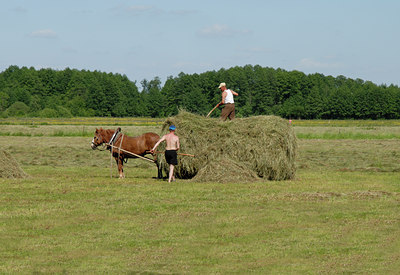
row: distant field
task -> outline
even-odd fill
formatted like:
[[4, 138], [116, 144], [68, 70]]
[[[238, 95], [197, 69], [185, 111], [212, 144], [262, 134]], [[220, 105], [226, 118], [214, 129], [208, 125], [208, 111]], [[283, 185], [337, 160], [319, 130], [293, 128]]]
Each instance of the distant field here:
[[[126, 117], [122, 118], [102, 117], [85, 117], [63, 118], [33, 118], [15, 117], [13, 118], [0, 118], [0, 125], [75, 125], [119, 125], [148, 126], [161, 125], [165, 118]], [[308, 127], [306, 126], [314, 127], [318, 126], [325, 127], [368, 127], [391, 126], [400, 126], [400, 120], [300, 120], [292, 119], [292, 125], [295, 126]]]
[[96, 128], [112, 129], [114, 130], [118, 127], [120, 127], [124, 133], [130, 136], [136, 136], [141, 134], [144, 132], [157, 132], [157, 133], [161, 131], [161, 124], [159, 125], [134, 126], [130, 125], [106, 125], [101, 124], [97, 126], [85, 125], [0, 125], [0, 136], [17, 136], [40, 137], [93, 137]]
[[308, 127], [306, 126], [313, 127], [318, 127], [316, 126], [325, 127], [365, 127], [396, 126], [400, 126], [400, 120], [298, 120], [292, 119], [292, 125], [295, 126]]
[[348, 126], [344, 127], [334, 126], [329, 127], [317, 126], [298, 126], [294, 127], [297, 137], [301, 139], [351, 139], [355, 140], [390, 139], [400, 139], [400, 126], [367, 126], [369, 127], [361, 126]]
[[33, 118], [16, 117], [12, 118], [0, 118], [0, 125], [111, 125], [118, 126], [125, 125], [146, 126], [159, 125], [165, 120], [161, 118], [152, 118], [130, 117], [122, 118], [100, 117], [85, 117], [63, 118]]
[[[54, 119], [36, 118], [32, 119], [24, 118], [8, 118], [6, 119], [0, 119], [0, 136], [31, 136], [76, 137], [88, 137], [93, 136], [95, 128], [101, 127], [111, 129], [121, 127], [124, 133], [133, 136], [139, 135], [140, 131], [160, 133], [164, 119], [142, 118], [82, 118]], [[294, 121], [293, 119], [292, 124], [298, 138], [303, 139], [353, 139], [357, 140], [384, 139], [400, 139], [400, 120], [374, 121], [361, 121], [349, 120], [345, 121], [315, 120], [304, 120]]]
[[26, 179], [0, 179], [0, 273], [142, 273], [249, 274], [339, 274], [398, 274], [400, 267], [400, 144], [398, 121], [374, 121], [374, 126], [351, 120], [342, 125], [324, 126], [312, 121], [301, 125], [294, 120], [293, 125], [299, 140], [299, 154], [296, 162], [297, 172], [295, 180], [275, 182], [267, 181], [224, 184], [214, 182], [200, 183], [184, 180], [169, 184], [164, 180], [155, 179], [156, 167], [141, 160], [129, 160], [125, 169], [127, 179], [118, 180], [115, 163], [111, 170], [109, 151], [91, 151], [90, 143], [95, 127], [122, 128], [127, 134], [136, 135], [149, 131], [160, 131], [162, 121], [142, 126], [126, 123], [113, 124], [111, 120], [93, 119], [89, 124], [50, 122], [11, 124], [0, 122], [0, 149], [9, 151], [29, 175]]

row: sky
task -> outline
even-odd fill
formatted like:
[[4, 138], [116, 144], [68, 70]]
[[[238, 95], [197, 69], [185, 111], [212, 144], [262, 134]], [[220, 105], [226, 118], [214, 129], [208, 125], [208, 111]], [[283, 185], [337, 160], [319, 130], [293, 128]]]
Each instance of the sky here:
[[256, 65], [290, 71], [297, 70], [308, 74], [319, 73], [336, 77], [342, 75], [348, 78], [371, 81], [377, 84], [400, 85], [400, 1], [396, 0], [219, 0], [192, 1], [188, 0], [128, 0], [124, 1], [114, 0], [0, 0], [0, 73], [12, 65], [60, 70], [67, 68], [121, 74], [136, 82], [139, 88], [143, 79], [151, 80], [158, 76], [163, 84], [169, 76], [176, 77], [180, 73], [191, 74], [230, 68], [235, 66]]

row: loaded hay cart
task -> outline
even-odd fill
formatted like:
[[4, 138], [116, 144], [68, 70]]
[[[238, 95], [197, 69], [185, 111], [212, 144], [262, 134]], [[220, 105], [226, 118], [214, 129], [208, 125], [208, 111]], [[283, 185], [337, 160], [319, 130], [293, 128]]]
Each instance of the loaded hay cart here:
[[[177, 134], [180, 139], [181, 151], [196, 154], [195, 158], [178, 156], [178, 164], [175, 168], [175, 177], [183, 179], [191, 179], [198, 182], [210, 181], [223, 182], [253, 181], [258, 179], [279, 180], [286, 180], [293, 179], [296, 171], [295, 160], [297, 153], [297, 139], [292, 126], [285, 120], [276, 116], [257, 116], [245, 118], [237, 118], [232, 121], [225, 122], [218, 119], [201, 116], [184, 111], [180, 111], [178, 115], [166, 119], [163, 125], [161, 135], [167, 133], [169, 126], [174, 124], [177, 128]], [[157, 157], [162, 169], [168, 174], [168, 166], [163, 157]]]

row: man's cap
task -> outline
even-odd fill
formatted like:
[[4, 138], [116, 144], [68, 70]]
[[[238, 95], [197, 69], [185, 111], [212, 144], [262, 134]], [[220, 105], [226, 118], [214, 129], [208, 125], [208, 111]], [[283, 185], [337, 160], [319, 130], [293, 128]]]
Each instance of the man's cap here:
[[172, 131], [176, 130], [176, 129], [175, 125], [171, 125], [169, 128], [169, 130], [174, 130]]
[[220, 83], [218, 88], [220, 88], [227, 85], [225, 84], [227, 83]]

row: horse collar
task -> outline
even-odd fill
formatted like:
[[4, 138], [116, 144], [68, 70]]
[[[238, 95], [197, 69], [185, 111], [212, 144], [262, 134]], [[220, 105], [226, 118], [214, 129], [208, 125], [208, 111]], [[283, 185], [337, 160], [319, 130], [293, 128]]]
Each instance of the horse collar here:
[[121, 133], [120, 130], [122, 129], [118, 128], [114, 133], [111, 138], [109, 142], [107, 143], [112, 144], [118, 139], [118, 138]]

